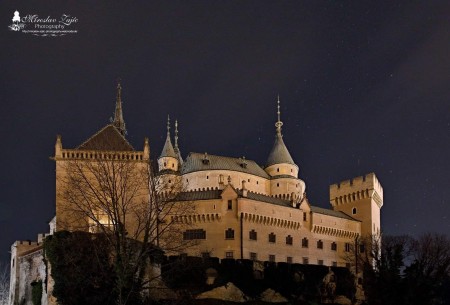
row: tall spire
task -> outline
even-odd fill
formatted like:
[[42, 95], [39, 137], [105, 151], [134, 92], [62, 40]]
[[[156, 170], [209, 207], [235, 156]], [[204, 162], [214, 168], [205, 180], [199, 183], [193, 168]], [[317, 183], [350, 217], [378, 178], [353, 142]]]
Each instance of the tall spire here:
[[168, 114], [167, 121], [167, 135], [164, 147], [159, 158], [166, 157], [170, 157], [177, 158], [177, 156], [175, 153], [173, 146], [171, 142], [170, 133], [170, 118]]
[[180, 151], [178, 145], [178, 122], [179, 121], [175, 120], [174, 141], [174, 145], [175, 144], [174, 150], [181, 165], [183, 163], [183, 159], [182, 159]]
[[122, 105], [121, 94], [122, 87], [121, 86], [120, 80], [119, 78], [117, 85], [116, 105], [115, 110], [113, 124], [120, 132], [124, 137], [127, 133], [126, 129], [125, 124], [123, 117]]
[[282, 136], [281, 132], [281, 128], [283, 125], [280, 118], [280, 98], [278, 93], [277, 104], [277, 117], [278, 119], [276, 123], [275, 124], [277, 135], [278, 136]]
[[280, 117], [281, 114], [280, 109], [280, 99], [278, 94], [277, 103], [277, 122], [275, 123], [276, 131], [275, 141], [272, 149], [269, 155], [266, 166], [270, 166], [270, 165], [286, 163], [291, 164], [295, 164], [290, 154], [285, 145], [282, 137], [281, 128], [283, 124]]

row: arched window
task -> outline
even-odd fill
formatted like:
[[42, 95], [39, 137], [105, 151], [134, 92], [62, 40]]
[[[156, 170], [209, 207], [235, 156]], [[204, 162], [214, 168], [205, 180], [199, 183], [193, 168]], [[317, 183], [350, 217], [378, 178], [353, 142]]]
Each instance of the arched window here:
[[356, 207], [353, 207], [352, 212], [353, 216], [354, 215], [358, 212], [357, 211]]

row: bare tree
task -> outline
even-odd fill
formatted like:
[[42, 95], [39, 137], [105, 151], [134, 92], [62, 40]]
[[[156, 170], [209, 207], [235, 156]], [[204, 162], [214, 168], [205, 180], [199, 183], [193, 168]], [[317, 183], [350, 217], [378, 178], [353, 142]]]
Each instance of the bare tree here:
[[9, 266], [6, 264], [0, 262], [0, 305], [7, 305], [9, 302], [9, 291], [10, 279]]
[[149, 288], [150, 284], [159, 274], [150, 274], [152, 255], [160, 249], [173, 253], [178, 253], [186, 249], [191, 244], [183, 240], [181, 230], [187, 225], [176, 221], [180, 216], [193, 213], [193, 205], [189, 202], [176, 202], [176, 196], [183, 190], [181, 179], [175, 174], [168, 176], [155, 174], [150, 162], [143, 160], [130, 160], [126, 158], [118, 158], [111, 154], [105, 154], [100, 158], [64, 161], [62, 174], [59, 178], [59, 197], [61, 202], [57, 208], [57, 221], [64, 222], [64, 227], [73, 230], [88, 230], [94, 233], [103, 233], [107, 238], [112, 250], [111, 256], [114, 261], [114, 265], [118, 295], [118, 304], [126, 304], [132, 302], [132, 295], [139, 295], [145, 289]]

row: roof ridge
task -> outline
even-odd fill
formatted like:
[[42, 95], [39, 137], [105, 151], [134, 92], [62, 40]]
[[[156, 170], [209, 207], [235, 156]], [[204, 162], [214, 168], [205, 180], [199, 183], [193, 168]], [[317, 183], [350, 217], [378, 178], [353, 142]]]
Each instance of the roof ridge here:
[[86, 140], [81, 144], [76, 147], [75, 149], [81, 149], [82, 145], [83, 146], [100, 134], [105, 130], [110, 127], [114, 128], [113, 129], [117, 134], [119, 136], [126, 142], [126, 144], [130, 146], [130, 147], [133, 151], [135, 150], [134, 148], [128, 141], [120, 132], [117, 128], [117, 127], [112, 124], [107, 124], [102, 128]]

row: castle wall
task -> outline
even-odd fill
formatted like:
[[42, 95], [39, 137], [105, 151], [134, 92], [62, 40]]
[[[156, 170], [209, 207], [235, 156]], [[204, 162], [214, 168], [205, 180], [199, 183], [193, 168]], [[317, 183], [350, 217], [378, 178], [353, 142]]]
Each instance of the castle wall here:
[[[278, 262], [286, 262], [301, 263], [317, 264], [347, 266], [345, 244], [352, 244], [356, 236], [360, 234], [360, 222], [352, 220], [315, 213], [292, 207], [287, 207], [249, 199], [244, 197], [237, 198], [237, 194], [227, 188], [222, 195], [222, 199], [193, 201], [196, 216], [187, 221], [190, 225], [189, 229], [203, 229], [206, 233], [206, 239], [197, 240], [195, 246], [186, 249], [186, 253], [193, 256], [199, 256], [204, 253], [221, 258], [234, 258], [255, 259], [263, 261], [268, 261], [272, 259]], [[226, 238], [226, 229], [234, 230], [234, 239]], [[251, 230], [256, 232], [256, 240], [252, 239], [250, 235]], [[302, 241], [305, 237], [308, 241], [308, 246], [302, 246]], [[232, 201], [232, 208], [228, 210], [228, 200]], [[275, 240], [269, 240], [270, 233], [275, 235]], [[332, 248], [332, 242], [336, 243], [336, 249]], [[287, 239], [288, 235], [292, 240], [292, 244]], [[320, 239], [321, 247], [317, 246]]]
[[207, 171], [200, 171], [188, 173], [182, 176], [184, 188], [186, 191], [197, 190], [203, 190], [208, 188], [212, 189], [221, 188], [219, 183], [221, 179], [224, 184], [228, 184], [228, 177], [231, 177], [231, 183], [237, 188], [242, 188], [242, 181], [246, 181], [245, 185], [248, 190], [256, 193], [268, 195], [270, 194], [270, 180], [258, 176], [240, 172], [227, 170], [211, 170]]

